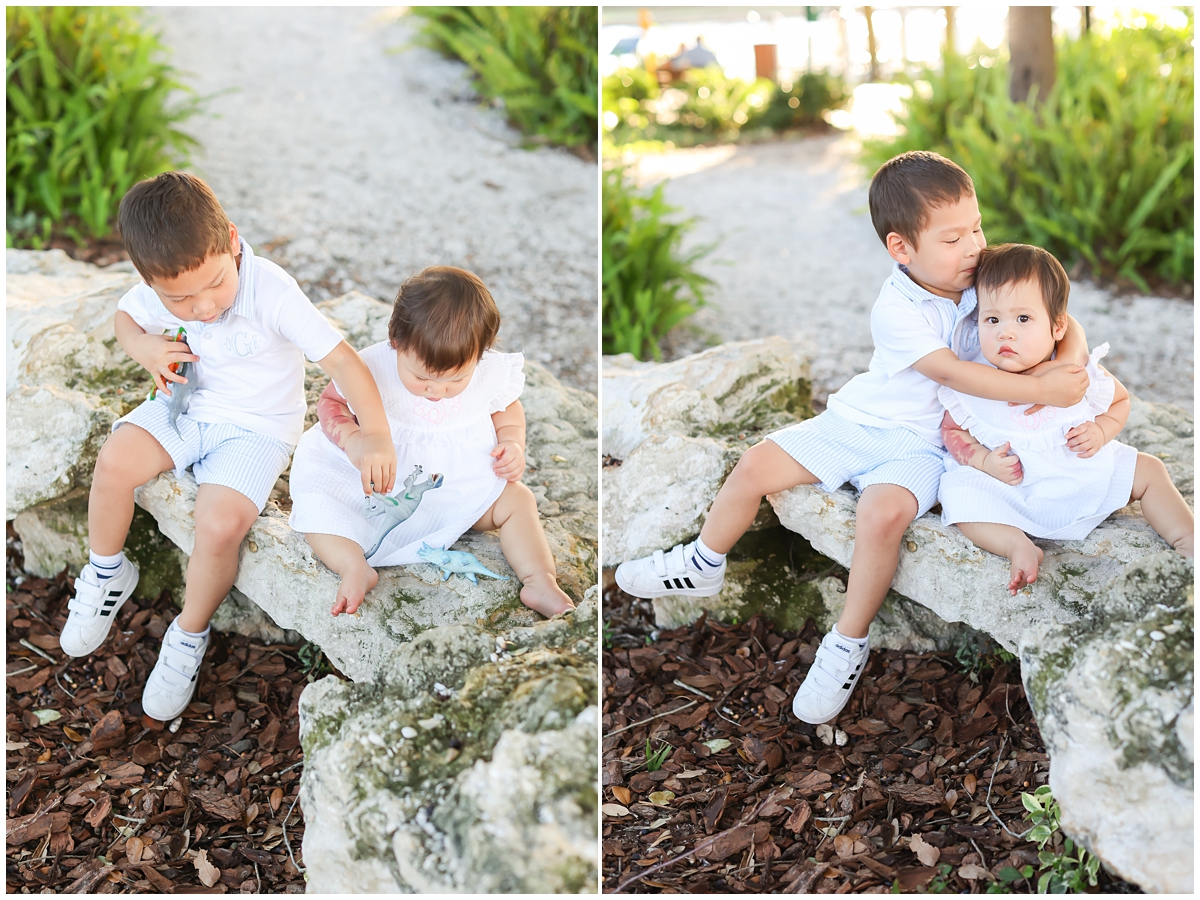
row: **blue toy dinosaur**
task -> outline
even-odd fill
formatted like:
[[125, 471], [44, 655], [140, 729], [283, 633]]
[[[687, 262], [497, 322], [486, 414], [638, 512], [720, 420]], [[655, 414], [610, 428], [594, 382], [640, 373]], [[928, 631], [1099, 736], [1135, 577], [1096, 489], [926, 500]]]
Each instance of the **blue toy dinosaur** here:
[[432, 564], [443, 571], [442, 581], [447, 581], [451, 574], [462, 575], [477, 585], [477, 574], [500, 580], [509, 580], [507, 576], [497, 574], [484, 567], [473, 554], [465, 551], [452, 551], [423, 544], [417, 552], [421, 559]]
[[365, 514], [368, 518], [380, 517], [372, 546], [364, 555], [368, 559], [375, 554], [390, 531], [410, 517], [416, 510], [422, 497], [426, 491], [440, 487], [444, 480], [442, 474], [433, 474], [431, 478], [417, 484], [417, 480], [424, 470], [417, 464], [410, 475], [405, 479], [403, 492], [395, 497], [386, 496], [375, 492], [365, 500]]

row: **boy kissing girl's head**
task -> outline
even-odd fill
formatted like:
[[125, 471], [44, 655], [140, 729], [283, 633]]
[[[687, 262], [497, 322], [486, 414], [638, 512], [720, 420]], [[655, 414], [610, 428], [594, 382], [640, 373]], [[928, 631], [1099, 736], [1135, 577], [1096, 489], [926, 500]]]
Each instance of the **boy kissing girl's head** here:
[[892, 258], [907, 268], [909, 275], [917, 284], [934, 294], [958, 301], [962, 292], [973, 284], [978, 254], [986, 245], [972, 180], [960, 166], [938, 154], [926, 151], [912, 151], [896, 156], [884, 164], [873, 177], [869, 190], [869, 204], [873, 225]]
[[232, 306], [237, 294], [240, 245], [236, 226], [230, 222], [212, 191], [201, 179], [183, 172], [169, 172], [141, 182], [129, 190], [119, 206], [119, 225], [123, 243], [137, 271], [171, 314], [184, 321], [213, 322]]

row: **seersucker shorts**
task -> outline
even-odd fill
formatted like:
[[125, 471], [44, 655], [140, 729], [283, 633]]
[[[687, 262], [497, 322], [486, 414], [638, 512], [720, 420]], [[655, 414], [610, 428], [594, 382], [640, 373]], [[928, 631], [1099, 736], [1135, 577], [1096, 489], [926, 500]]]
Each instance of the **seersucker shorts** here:
[[113, 430], [126, 423], [137, 425], [151, 434], [171, 456], [177, 475], [191, 465], [197, 484], [216, 484], [232, 488], [249, 498], [261, 512], [280, 474], [287, 468], [294, 446], [280, 439], [259, 434], [233, 424], [196, 422], [185, 413], [179, 416], [177, 422], [181, 436], [176, 434], [169, 421], [168, 396], [161, 393], [153, 400], [148, 400], [113, 424]]
[[906, 428], [882, 428], [855, 423], [833, 412], [825, 411], [817, 416], [767, 435], [774, 442], [821, 481], [816, 485], [825, 491], [835, 491], [848, 481], [859, 491], [872, 484], [896, 484], [909, 490], [918, 499], [918, 517], [928, 511], [937, 501], [940, 480], [944, 470], [944, 450], [924, 440]]

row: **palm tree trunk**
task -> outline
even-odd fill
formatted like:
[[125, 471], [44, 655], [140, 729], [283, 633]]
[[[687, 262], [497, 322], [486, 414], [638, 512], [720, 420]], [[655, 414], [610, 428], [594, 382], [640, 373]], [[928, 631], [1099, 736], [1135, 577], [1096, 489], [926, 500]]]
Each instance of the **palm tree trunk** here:
[[1040, 103], [1054, 84], [1056, 72], [1050, 7], [1009, 6], [1008, 24], [1011, 70], [1009, 91], [1010, 97], [1014, 102], [1026, 102], [1036, 85], [1035, 103]]

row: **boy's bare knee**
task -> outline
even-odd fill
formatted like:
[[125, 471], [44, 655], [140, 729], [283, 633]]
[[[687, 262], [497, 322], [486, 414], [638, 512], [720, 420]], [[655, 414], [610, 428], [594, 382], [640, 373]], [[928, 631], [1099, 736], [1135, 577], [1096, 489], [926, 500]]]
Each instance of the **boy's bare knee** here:
[[892, 492], [883, 496], [864, 497], [860, 500], [856, 517], [856, 532], [882, 538], [898, 538], [912, 522], [917, 511], [917, 505], [914, 497], [908, 491], [902, 493]]
[[769, 458], [770, 450], [765, 441], [753, 446], [744, 452], [727, 479], [726, 484], [732, 483], [737, 486], [754, 492], [759, 489], [760, 482], [774, 474]]

